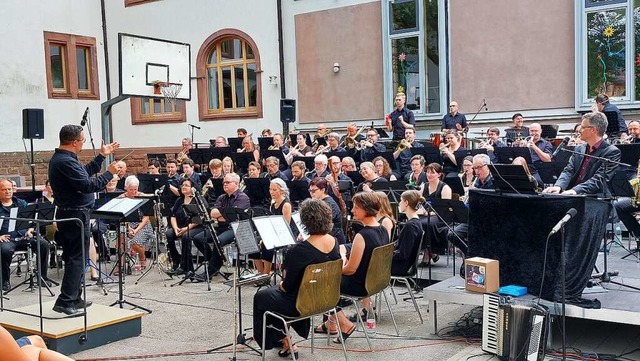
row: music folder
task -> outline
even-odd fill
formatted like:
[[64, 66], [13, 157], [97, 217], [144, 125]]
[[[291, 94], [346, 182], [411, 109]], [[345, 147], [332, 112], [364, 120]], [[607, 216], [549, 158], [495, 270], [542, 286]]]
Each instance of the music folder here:
[[265, 248], [271, 250], [271, 249], [283, 247], [288, 245], [292, 245], [295, 243], [291, 229], [282, 215], [276, 215], [272, 216], [253, 217], [252, 220]]
[[295, 224], [300, 233], [301, 236], [303, 240], [307, 240], [310, 236], [306, 231], [306, 229], [303, 225], [301, 221], [301, 217], [299, 212], [293, 212], [291, 215], [291, 219]]
[[235, 237], [236, 243], [237, 248], [240, 255], [246, 255], [251, 254], [258, 253], [260, 250], [258, 246], [258, 242], [255, 236], [253, 228], [250, 220], [242, 220], [230, 223], [233, 232]]
[[139, 208], [148, 201], [147, 199], [131, 198], [114, 198], [99, 208], [93, 211], [92, 214], [95, 218], [108, 219], [116, 219], [118, 220], [126, 217]]

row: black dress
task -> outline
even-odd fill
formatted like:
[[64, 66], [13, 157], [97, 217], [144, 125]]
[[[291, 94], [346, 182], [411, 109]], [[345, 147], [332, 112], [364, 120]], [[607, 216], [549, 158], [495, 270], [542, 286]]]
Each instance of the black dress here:
[[393, 275], [405, 275], [416, 260], [416, 258], [411, 256], [412, 251], [416, 242], [420, 242], [423, 230], [422, 225], [419, 218], [411, 218], [406, 222], [399, 235], [395, 251], [393, 257], [391, 273]]
[[[296, 302], [300, 285], [304, 274], [305, 268], [309, 265], [340, 259], [338, 244], [336, 241], [333, 249], [328, 253], [323, 253], [306, 241], [293, 246], [289, 252], [289, 260], [286, 266], [286, 275], [283, 281], [283, 287], [286, 292], [282, 292], [276, 285], [259, 291], [255, 294], [253, 302], [253, 330], [254, 338], [259, 345], [266, 350], [280, 346], [285, 334], [280, 331], [284, 326], [281, 322], [272, 318], [266, 320], [268, 324], [265, 344], [262, 345], [263, 316], [266, 311], [270, 311], [293, 317], [299, 316], [296, 306]], [[292, 328], [303, 338], [309, 337], [310, 319], [299, 321], [291, 324]]]
[[367, 291], [365, 285], [366, 276], [372, 253], [375, 248], [383, 245], [389, 243], [389, 238], [387, 230], [381, 225], [377, 227], [366, 226], [358, 233], [364, 238], [365, 246], [361, 261], [355, 273], [351, 275], [343, 275], [342, 277], [340, 291], [344, 294], [361, 297], [367, 295]]
[[[445, 225], [437, 215], [427, 215], [420, 218], [426, 237], [425, 242], [422, 246], [423, 250], [431, 247], [431, 253], [440, 253], [446, 250], [446, 240], [447, 230]], [[428, 202], [434, 199], [442, 199], [442, 190], [446, 184], [442, 181], [439, 181], [435, 191], [433, 193], [429, 193], [429, 184], [425, 184], [423, 195]]]

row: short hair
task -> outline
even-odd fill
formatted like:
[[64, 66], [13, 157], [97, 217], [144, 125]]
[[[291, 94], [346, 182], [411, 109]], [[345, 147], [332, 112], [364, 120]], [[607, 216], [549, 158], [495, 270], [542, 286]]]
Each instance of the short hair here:
[[332, 138], [339, 141], [340, 139], [340, 137], [338, 133], [334, 132], [333, 132], [329, 134], [328, 134], [327, 138]]
[[192, 167], [194, 166], [194, 163], [192, 159], [188, 158], [184, 160], [183, 160], [181, 164], [184, 165], [188, 165]]
[[320, 162], [326, 165], [328, 164], [328, 160], [327, 156], [323, 154], [320, 154], [316, 156], [315, 155], [314, 162]]
[[244, 128], [238, 128], [236, 133], [242, 133], [247, 134], [247, 130]]
[[463, 158], [463, 162], [466, 161], [473, 162], [473, 156], [469, 155], [470, 156], [466, 156]]
[[160, 168], [161, 166], [161, 162], [160, 164], [159, 160], [154, 158], [154, 159], [149, 160], [147, 166], [153, 166], [157, 168]]
[[596, 103], [603, 104], [608, 104], [609, 102], [609, 98], [606, 94], [602, 93], [600, 93], [594, 99]]
[[265, 163], [267, 163], [272, 162], [279, 166], [280, 162], [280, 161], [277, 157], [273, 156], [269, 156], [271, 157], [266, 158]]
[[406, 100], [406, 94], [402, 92], [397, 92], [395, 96], [397, 97], [400, 96], [405, 98]]
[[291, 167], [296, 167], [300, 168], [303, 172], [306, 170], [306, 165], [304, 161], [294, 161], [291, 165]]
[[267, 128], [266, 128], [262, 130], [261, 134], [264, 135], [265, 133], [269, 134], [273, 134], [272, 133], [271, 129]]
[[61, 145], [66, 145], [71, 144], [74, 140], [78, 140], [78, 139], [84, 128], [78, 125], [68, 124], [69, 125], [64, 125], [61, 129], [59, 133], [59, 139]]
[[415, 190], [406, 190], [408, 191], [404, 191], [401, 195], [401, 200], [406, 201], [408, 202], [408, 206], [414, 210], [416, 210], [419, 208], [419, 204], [423, 203], [426, 201], [425, 199], [419, 191]]
[[374, 164], [372, 162], [366, 161], [368, 162], [362, 162], [360, 165], [360, 170], [362, 170], [364, 168], [369, 168], [373, 170], [375, 170]]
[[473, 156], [473, 160], [475, 160], [477, 159], [481, 161], [483, 165], [490, 165], [491, 163], [489, 156], [486, 154], [477, 154]]
[[168, 159], [166, 162], [167, 165], [171, 163], [177, 166], [178, 165], [178, 161], [174, 159]]
[[219, 168], [222, 167], [222, 162], [220, 159], [214, 158], [209, 161], [209, 169], [215, 168]]
[[182, 141], [186, 141], [187, 143], [191, 145], [192, 143], [191, 139], [190, 138], [186, 138], [186, 137], [182, 139]]
[[342, 157], [342, 162], [346, 162], [345, 161], [351, 166], [355, 167], [356, 164], [354, 159], [351, 157], [347, 156], [343, 158]]
[[500, 135], [500, 131], [499, 128], [495, 127], [492, 127], [488, 128], [487, 133], [488, 134], [489, 132], [494, 133], [496, 133], [496, 135]]
[[274, 139], [277, 135], [278, 136], [284, 139], [284, 138], [283, 134], [279, 133], [274, 133], [273, 135]]
[[309, 235], [322, 235], [329, 234], [332, 230], [333, 225], [332, 222], [332, 211], [330, 206], [322, 200], [312, 199], [306, 199], [299, 205], [300, 220], [304, 228]]
[[227, 143], [226, 138], [222, 136], [220, 136], [216, 137], [216, 140], [221, 139], [222, 139], [222, 140], [226, 145]]
[[443, 174], [443, 167], [438, 163], [433, 162], [433, 163], [428, 164], [425, 168], [425, 172], [430, 170], [440, 175], [440, 178], [442, 178]]
[[127, 188], [131, 186], [139, 186], [139, 180], [135, 175], [131, 175], [125, 178], [124, 187]]
[[608, 125], [608, 121], [604, 113], [598, 112], [590, 112], [583, 115], [582, 118], [588, 120], [590, 125], [595, 127], [599, 136], [603, 136], [607, 129]]
[[325, 178], [319, 177], [315, 177], [310, 181], [309, 186], [314, 186], [316, 187], [324, 192], [326, 192], [327, 186], [327, 182]]
[[425, 158], [422, 155], [418, 154], [411, 157], [410, 162], [411, 163], [415, 160], [419, 160], [421, 166], [424, 166], [426, 162]]
[[377, 195], [373, 192], [360, 192], [355, 194], [352, 198], [352, 202], [364, 211], [367, 217], [371, 217], [375, 216], [379, 213], [381, 206], [380, 201]]
[[240, 184], [240, 176], [236, 173], [229, 173], [225, 175], [225, 179], [226, 177], [230, 177], [235, 183]]
[[289, 195], [290, 193], [285, 181], [279, 178], [276, 178], [272, 180], [271, 179], [270, 183], [277, 185], [280, 190], [284, 193], [285, 199], [289, 200]]
[[251, 161], [250, 163], [249, 161], [247, 168], [250, 166], [253, 166], [258, 169], [259, 172], [261, 170], [261, 166], [259, 162], [255, 161]]
[[518, 116], [522, 117], [524, 116], [520, 113], [517, 113], [513, 114], [513, 115], [511, 119], [513, 120], [511, 121], [516, 120], [514, 119], [518, 117]]

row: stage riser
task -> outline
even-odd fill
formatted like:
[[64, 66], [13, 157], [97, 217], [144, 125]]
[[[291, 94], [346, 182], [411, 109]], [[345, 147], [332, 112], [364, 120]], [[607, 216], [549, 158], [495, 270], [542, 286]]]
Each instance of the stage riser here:
[[[82, 343], [81, 338], [84, 334], [83, 332], [58, 338], [53, 338], [43, 337], [49, 348], [53, 350], [57, 351], [66, 355], [97, 347], [113, 342], [140, 335], [142, 326], [142, 318], [137, 318], [90, 330], [88, 330], [86, 342]], [[19, 331], [8, 328], [6, 329], [16, 338], [29, 335]]]

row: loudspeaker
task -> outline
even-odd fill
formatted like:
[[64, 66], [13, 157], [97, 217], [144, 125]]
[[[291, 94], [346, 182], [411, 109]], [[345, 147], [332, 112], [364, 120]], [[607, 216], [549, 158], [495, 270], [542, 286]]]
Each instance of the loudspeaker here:
[[44, 109], [23, 109], [23, 139], [44, 139]]
[[281, 122], [286, 123], [284, 122], [292, 123], [296, 121], [296, 100], [292, 99], [281, 99], [280, 104], [280, 108]]

